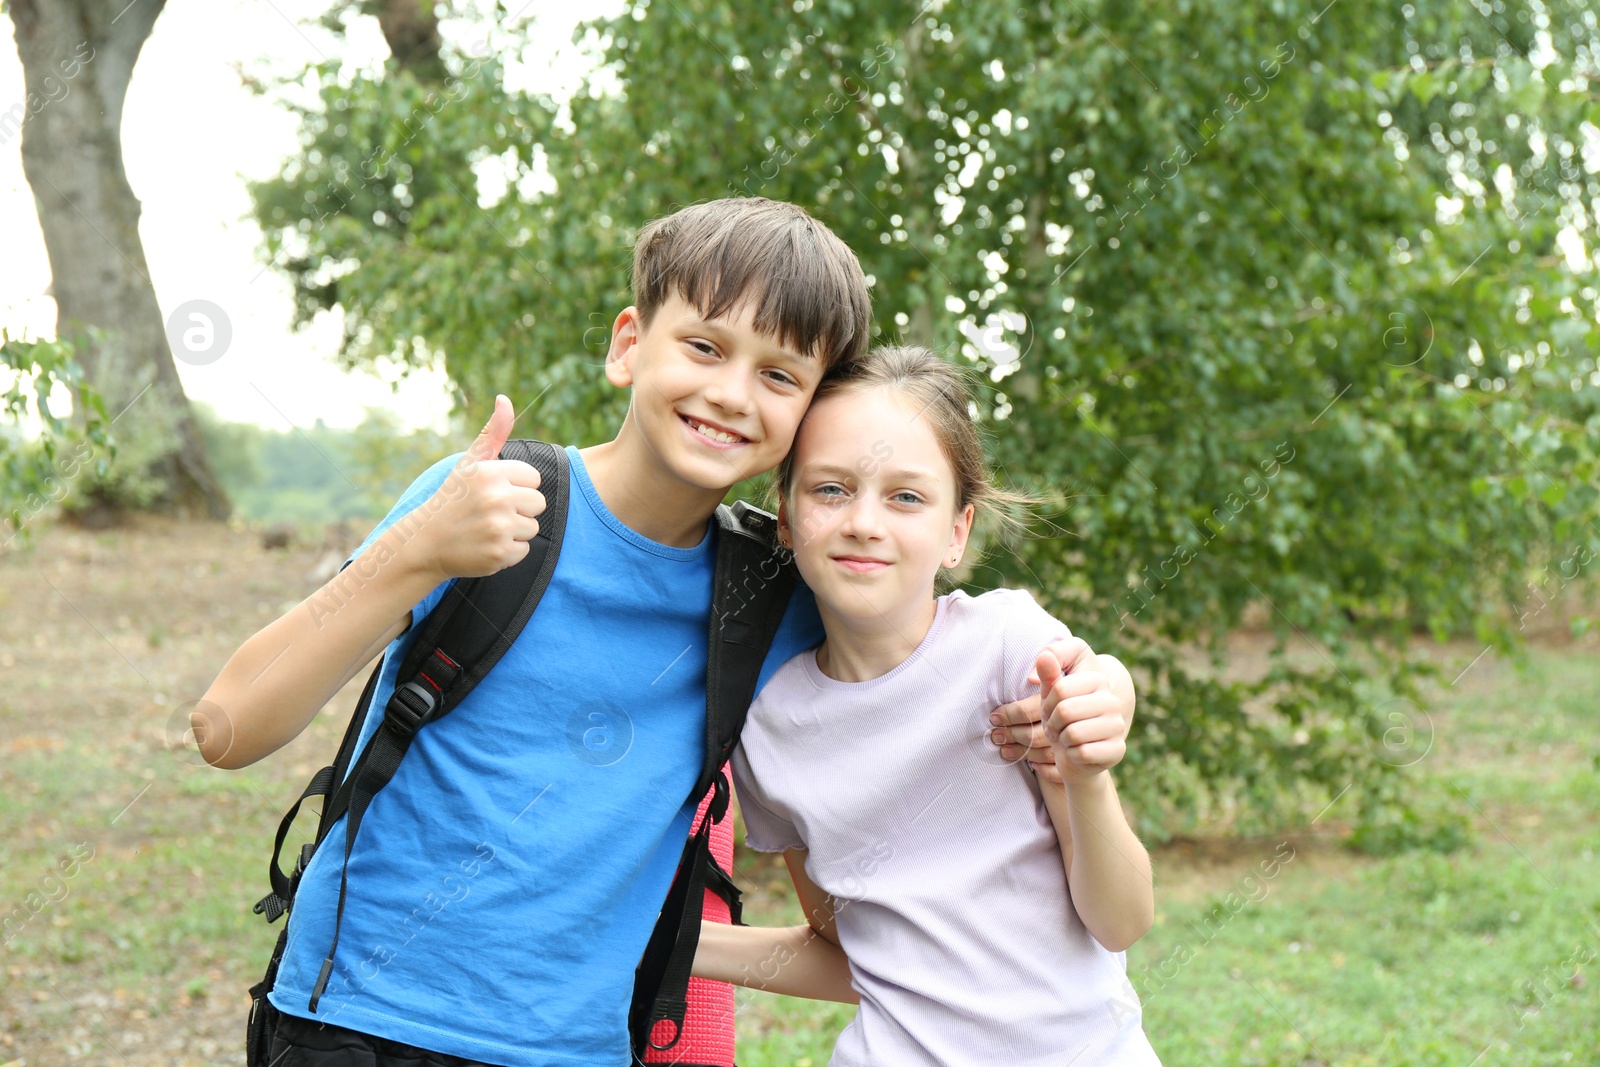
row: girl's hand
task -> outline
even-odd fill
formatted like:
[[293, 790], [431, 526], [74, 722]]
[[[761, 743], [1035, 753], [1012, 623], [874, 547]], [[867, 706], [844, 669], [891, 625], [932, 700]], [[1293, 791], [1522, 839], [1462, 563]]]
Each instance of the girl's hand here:
[[1086, 781], [1116, 765], [1125, 756], [1127, 725], [1120, 700], [1112, 691], [1107, 675], [1099, 669], [1095, 655], [1086, 643], [1074, 637], [1071, 648], [1064, 651], [1059, 644], [1040, 651], [1035, 666], [1041, 689], [1041, 713], [1045, 734], [1054, 753], [1057, 770], [1064, 784]]

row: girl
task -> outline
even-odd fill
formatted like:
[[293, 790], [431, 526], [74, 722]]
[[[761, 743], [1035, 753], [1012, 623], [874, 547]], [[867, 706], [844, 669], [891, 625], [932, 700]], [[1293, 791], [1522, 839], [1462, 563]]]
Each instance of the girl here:
[[[818, 603], [827, 638], [780, 668], [754, 703], [732, 763], [750, 848], [783, 852], [810, 926], [784, 930], [705, 924], [695, 975], [795, 995], [860, 1002], [858, 1015], [837, 1041], [830, 1067], [923, 1064], [1092, 1065], [1156, 1064], [1126, 972], [1124, 950], [1148, 930], [1154, 913], [1149, 858], [1124, 818], [1108, 769], [1124, 754], [1122, 711], [1086, 646], [1066, 664], [1045, 648], [1070, 633], [1022, 591], [935, 595], [940, 572], [960, 565], [977, 514], [1024, 499], [990, 485], [961, 372], [924, 348], [876, 350], [856, 374], [822, 384], [777, 478], [780, 532]], [[1040, 690], [1057, 775], [1008, 762], [986, 747], [990, 709]]]

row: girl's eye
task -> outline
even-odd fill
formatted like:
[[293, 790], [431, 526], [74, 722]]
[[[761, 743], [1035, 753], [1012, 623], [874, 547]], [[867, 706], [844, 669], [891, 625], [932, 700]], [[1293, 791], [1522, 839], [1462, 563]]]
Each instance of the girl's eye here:
[[922, 502], [920, 497], [916, 494], [909, 491], [903, 491], [893, 495], [892, 499], [898, 502], [908, 504], [918, 504]]
[[812, 490], [815, 494], [822, 497], [833, 498], [844, 495], [845, 493], [842, 487], [833, 483], [828, 483], [816, 487]]

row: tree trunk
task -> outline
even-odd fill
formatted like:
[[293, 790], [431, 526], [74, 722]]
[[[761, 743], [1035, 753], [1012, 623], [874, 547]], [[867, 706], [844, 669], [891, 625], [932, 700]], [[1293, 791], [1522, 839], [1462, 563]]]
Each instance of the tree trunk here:
[[177, 514], [226, 518], [231, 507], [208, 462], [196, 421], [179, 379], [138, 233], [141, 206], [127, 182], [119, 140], [123, 106], [134, 65], [165, 0], [10, 0], [9, 11], [25, 76], [28, 115], [22, 126], [22, 163], [35, 200], [52, 272], [52, 292], [58, 308], [57, 335], [75, 342], [87, 378], [103, 398], [116, 435], [144, 434], [158, 444], [138, 461], [165, 486], [153, 506]]
[[442, 83], [448, 75], [441, 54], [441, 39], [433, 0], [376, 0], [376, 15], [381, 31], [399, 68], [408, 71], [422, 83]]

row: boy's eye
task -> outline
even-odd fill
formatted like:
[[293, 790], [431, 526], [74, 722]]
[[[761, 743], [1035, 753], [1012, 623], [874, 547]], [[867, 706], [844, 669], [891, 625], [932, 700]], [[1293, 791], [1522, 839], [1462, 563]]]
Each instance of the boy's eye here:
[[775, 381], [788, 386], [799, 387], [799, 381], [786, 372], [773, 370], [769, 372]]
[[717, 354], [715, 347], [710, 342], [700, 339], [690, 339], [686, 343], [698, 353], [703, 355], [714, 356]]

